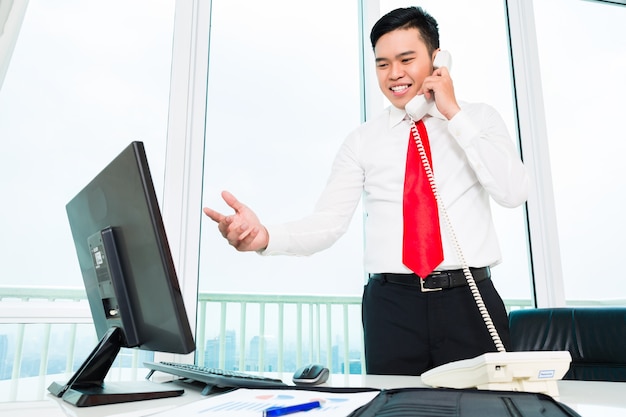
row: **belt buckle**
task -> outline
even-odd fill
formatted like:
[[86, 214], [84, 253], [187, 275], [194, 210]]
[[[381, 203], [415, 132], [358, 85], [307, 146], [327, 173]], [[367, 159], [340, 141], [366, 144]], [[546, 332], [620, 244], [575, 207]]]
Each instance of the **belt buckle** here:
[[[419, 278], [420, 288], [421, 292], [429, 292], [440, 291], [444, 288], [425, 288], [424, 286], [424, 282], [426, 280], [421, 278], [421, 277], [417, 277]], [[437, 271], [436, 271], [434, 271], [430, 274], [433, 275], [437, 275], [441, 273]]]

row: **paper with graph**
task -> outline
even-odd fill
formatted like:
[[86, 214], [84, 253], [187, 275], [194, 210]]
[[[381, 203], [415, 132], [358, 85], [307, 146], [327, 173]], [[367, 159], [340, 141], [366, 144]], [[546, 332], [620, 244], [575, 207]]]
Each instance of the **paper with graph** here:
[[232, 417], [242, 416], [250, 417], [254, 416], [261, 417], [264, 410], [273, 407], [283, 407], [315, 401], [321, 402], [321, 407], [306, 412], [307, 417], [317, 415], [328, 417], [345, 417], [353, 411], [369, 402], [380, 392], [372, 391], [356, 393], [335, 393], [301, 390], [291, 390], [249, 389], [241, 388], [234, 391], [209, 397], [162, 413], [155, 414], [155, 417], [205, 416], [209, 417], [213, 416]]

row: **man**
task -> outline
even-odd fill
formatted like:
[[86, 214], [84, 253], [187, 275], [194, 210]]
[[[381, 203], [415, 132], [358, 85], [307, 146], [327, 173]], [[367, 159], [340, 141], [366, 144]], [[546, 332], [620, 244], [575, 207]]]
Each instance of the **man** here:
[[[433, 68], [433, 61], [439, 50], [438, 26], [434, 18], [418, 7], [397, 9], [383, 16], [373, 27], [370, 37], [375, 56], [379, 87], [391, 104], [382, 114], [359, 127], [346, 138], [335, 159], [328, 182], [312, 214], [298, 221], [267, 227], [261, 223], [255, 213], [226, 191], [221, 195], [235, 213], [227, 216], [205, 207], [204, 213], [216, 222], [221, 233], [238, 251], [257, 251], [265, 255], [283, 254], [308, 255], [329, 247], [344, 233], [361, 198], [365, 212], [365, 269], [370, 278], [363, 293], [363, 320], [367, 373], [419, 375], [434, 366], [496, 350], [497, 343], [508, 344], [508, 320], [504, 305], [490, 278], [490, 267], [500, 262], [500, 252], [490, 210], [490, 198], [506, 207], [516, 207], [527, 199], [527, 175], [501, 118], [494, 109], [485, 104], [458, 103], [447, 67]], [[416, 219], [413, 210], [403, 208], [405, 173], [410, 172], [406, 164], [418, 157], [407, 156], [418, 137], [429, 151], [434, 178], [430, 198], [437, 192], [441, 203], [431, 215]], [[432, 223], [443, 241], [439, 245], [433, 237], [427, 243], [440, 256], [418, 276], [405, 264], [403, 244], [403, 237]], [[414, 96], [422, 94], [435, 103], [431, 112], [415, 123], [406, 115], [405, 106]], [[464, 274], [469, 267], [497, 333], [495, 342], [482, 318]], [[404, 230], [404, 211], [419, 224]]]

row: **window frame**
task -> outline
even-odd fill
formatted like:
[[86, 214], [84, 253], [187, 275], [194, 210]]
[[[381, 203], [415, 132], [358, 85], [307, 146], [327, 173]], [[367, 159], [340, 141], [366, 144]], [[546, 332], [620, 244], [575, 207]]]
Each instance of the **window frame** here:
[[[173, 44], [171, 82], [162, 213], [164, 223], [191, 327], [195, 333], [197, 326], [197, 312], [200, 238], [202, 214], [201, 210], [204, 144], [204, 135], [206, 112], [211, 9], [211, 1], [196, 0], [190, 1], [181, 1], [176, 1]], [[155, 360], [183, 362], [193, 363], [194, 354], [178, 355], [163, 353], [155, 353]]]
[[563, 278], [556, 218], [556, 211], [549, 154], [546, 123], [533, 8], [533, 2], [525, 0], [505, 0], [505, 6], [509, 38], [517, 116], [517, 128], [516, 133], [521, 147], [523, 160], [530, 177], [530, 191], [526, 206], [528, 234], [532, 280], [534, 290], [536, 307], [556, 307], [565, 305]]

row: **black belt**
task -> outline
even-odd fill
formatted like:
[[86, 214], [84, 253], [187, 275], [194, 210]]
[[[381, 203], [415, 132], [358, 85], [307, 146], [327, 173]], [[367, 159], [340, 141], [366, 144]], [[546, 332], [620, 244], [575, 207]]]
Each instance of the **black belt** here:
[[[378, 281], [415, 287], [420, 287], [422, 292], [435, 291], [467, 285], [467, 281], [462, 269], [457, 270], [435, 271], [424, 279], [422, 279], [415, 274], [379, 273], [370, 274], [370, 278]], [[483, 267], [481, 268], [469, 268], [476, 283], [490, 278], [490, 267]]]

